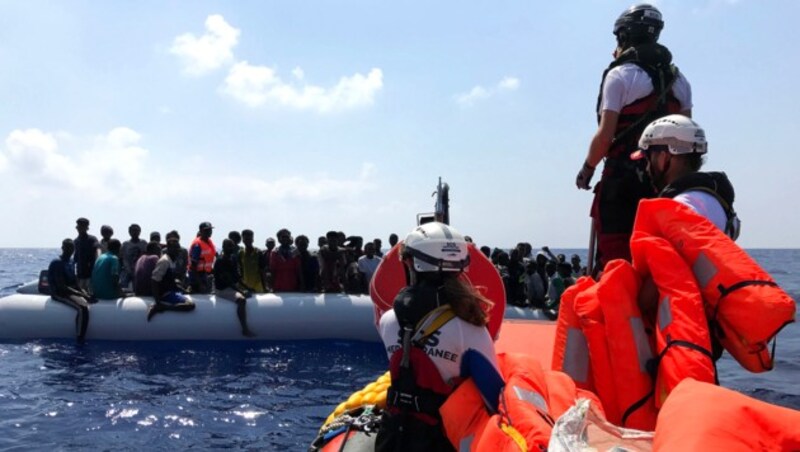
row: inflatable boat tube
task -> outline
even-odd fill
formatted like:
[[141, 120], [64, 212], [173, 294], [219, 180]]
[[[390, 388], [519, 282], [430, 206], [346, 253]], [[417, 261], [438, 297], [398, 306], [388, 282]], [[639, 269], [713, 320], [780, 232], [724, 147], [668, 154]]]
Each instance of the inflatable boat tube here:
[[[304, 340], [335, 339], [374, 342], [379, 342], [380, 338], [373, 322], [374, 308], [371, 298], [365, 295], [290, 293], [259, 294], [247, 300], [248, 325], [256, 334], [255, 340]], [[150, 323], [146, 319], [149, 306], [153, 304], [153, 298], [130, 297], [113, 300], [102, 300], [89, 306], [90, 316], [87, 340], [132, 340], [136, 341], [161, 340], [207, 340], [218, 341], [245, 340], [238, 322], [235, 303], [212, 295], [190, 295], [197, 308], [191, 312], [165, 312], [155, 315]], [[45, 295], [27, 293], [16, 293], [0, 299], [0, 340], [66, 339], [75, 338], [75, 311]], [[517, 319], [535, 319], [544, 317], [541, 312], [528, 309], [510, 308], [505, 315]]]

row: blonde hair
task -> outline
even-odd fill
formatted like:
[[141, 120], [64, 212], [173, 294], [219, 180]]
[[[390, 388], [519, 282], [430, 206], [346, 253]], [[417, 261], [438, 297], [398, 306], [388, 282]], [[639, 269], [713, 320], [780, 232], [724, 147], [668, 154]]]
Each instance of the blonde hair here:
[[442, 287], [444, 298], [452, 308], [456, 316], [469, 323], [478, 326], [485, 326], [489, 320], [489, 312], [495, 304], [482, 294], [474, 287], [454, 274], [453, 276], [444, 278]]

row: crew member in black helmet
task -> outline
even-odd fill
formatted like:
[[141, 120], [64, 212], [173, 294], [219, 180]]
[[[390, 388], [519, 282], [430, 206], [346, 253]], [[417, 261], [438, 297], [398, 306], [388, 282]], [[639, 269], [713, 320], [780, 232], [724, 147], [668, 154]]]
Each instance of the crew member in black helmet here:
[[596, 109], [599, 126], [590, 144], [588, 152], [576, 179], [578, 189], [588, 190], [597, 165], [605, 159], [600, 182], [595, 187], [591, 215], [597, 240], [596, 269], [601, 270], [608, 261], [618, 258], [630, 259], [629, 241], [639, 200], [655, 195], [641, 163], [630, 160], [629, 155], [637, 149], [637, 143], [643, 130], [651, 121], [671, 113], [679, 113], [690, 118], [692, 108], [691, 89], [687, 80], [672, 63], [672, 56], [668, 49], [657, 42], [664, 24], [660, 11], [651, 4], [639, 4], [631, 7], [622, 13], [616, 21], [613, 30], [617, 44], [613, 54], [614, 60], [604, 72]]

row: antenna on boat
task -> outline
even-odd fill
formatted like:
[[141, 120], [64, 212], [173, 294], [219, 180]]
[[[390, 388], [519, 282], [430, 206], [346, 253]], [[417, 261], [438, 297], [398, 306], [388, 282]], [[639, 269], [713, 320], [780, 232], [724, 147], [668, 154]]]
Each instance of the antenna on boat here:
[[446, 224], [449, 224], [449, 186], [447, 183], [443, 183], [440, 176], [435, 194], [436, 198], [435, 207], [435, 217], [436, 221]]
[[417, 224], [420, 225], [434, 221], [449, 224], [450, 220], [449, 213], [449, 185], [443, 182], [440, 176], [436, 189], [431, 195], [435, 198], [434, 209], [433, 213], [417, 214]]

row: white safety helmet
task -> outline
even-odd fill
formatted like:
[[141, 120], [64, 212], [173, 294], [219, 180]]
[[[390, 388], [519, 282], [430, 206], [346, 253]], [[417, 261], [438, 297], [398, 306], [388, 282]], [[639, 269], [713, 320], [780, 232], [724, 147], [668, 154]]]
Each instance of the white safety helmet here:
[[418, 272], [434, 272], [438, 271], [449, 272], [459, 272], [465, 269], [469, 264], [469, 253], [467, 243], [462, 235], [449, 225], [437, 222], [431, 222], [419, 226], [408, 234], [404, 241], [404, 257], [413, 257], [413, 269]]
[[639, 150], [631, 154], [631, 160], [640, 160], [651, 146], [665, 146], [670, 154], [676, 155], [696, 153], [704, 155], [707, 151], [707, 143], [704, 131], [701, 126], [688, 117], [677, 114], [672, 114], [658, 119], [650, 123], [643, 131], [638, 143]]

